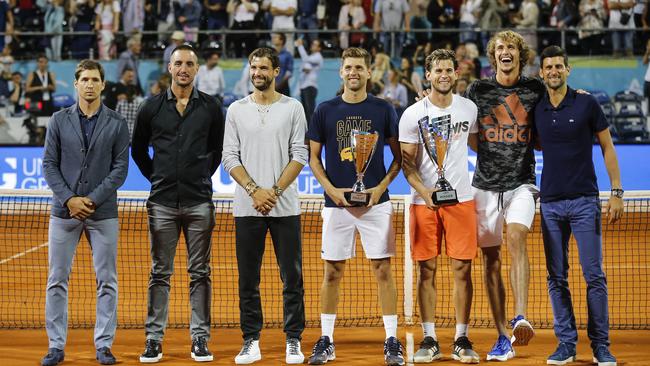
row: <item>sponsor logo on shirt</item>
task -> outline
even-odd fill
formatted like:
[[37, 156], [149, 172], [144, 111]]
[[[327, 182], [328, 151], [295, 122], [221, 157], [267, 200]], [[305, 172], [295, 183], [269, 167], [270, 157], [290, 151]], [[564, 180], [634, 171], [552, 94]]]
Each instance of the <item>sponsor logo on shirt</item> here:
[[336, 133], [339, 153], [341, 161], [352, 161], [351, 146], [351, 130], [356, 129], [365, 132], [371, 131], [371, 120], [362, 118], [362, 116], [353, 115], [351, 116], [347, 116], [342, 120], [336, 121]]
[[531, 133], [529, 119], [529, 115], [521, 101], [518, 95], [513, 93], [505, 98], [505, 103], [495, 106], [490, 113], [481, 119], [481, 131], [480, 138], [484, 141], [490, 142], [511, 143], [529, 143], [531, 139]]

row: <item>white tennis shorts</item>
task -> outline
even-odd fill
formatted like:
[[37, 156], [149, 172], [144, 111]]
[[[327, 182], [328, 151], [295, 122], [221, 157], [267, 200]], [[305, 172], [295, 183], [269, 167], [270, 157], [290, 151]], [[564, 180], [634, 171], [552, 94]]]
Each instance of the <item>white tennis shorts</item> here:
[[385, 202], [371, 207], [325, 207], [321, 214], [323, 219], [322, 238], [321, 259], [335, 261], [347, 260], [355, 256], [355, 232], [359, 232], [363, 249], [367, 259], [381, 259], [395, 256], [395, 238], [392, 220], [392, 205], [390, 201]]
[[484, 190], [473, 187], [473, 191], [476, 207], [478, 226], [478, 243], [479, 247], [489, 247], [501, 245], [503, 238], [503, 224], [519, 223], [530, 229], [534, 220], [535, 208], [535, 202], [539, 191], [535, 185], [529, 184], [524, 184], [512, 190], [504, 192], [497, 192]]

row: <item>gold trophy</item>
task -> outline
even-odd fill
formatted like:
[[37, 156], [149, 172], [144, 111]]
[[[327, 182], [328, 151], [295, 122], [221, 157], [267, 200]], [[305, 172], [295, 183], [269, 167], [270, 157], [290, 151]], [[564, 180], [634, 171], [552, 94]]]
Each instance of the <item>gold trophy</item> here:
[[363, 178], [366, 171], [374, 154], [379, 136], [377, 132], [370, 133], [354, 129], [351, 132], [351, 152], [355, 167], [357, 179], [352, 188], [352, 192], [345, 192], [344, 195], [347, 202], [354, 206], [367, 206], [370, 200], [370, 193], [365, 192], [365, 186], [363, 183]]
[[433, 203], [439, 206], [458, 203], [457, 192], [446, 179], [444, 175], [445, 170], [444, 165], [446, 155], [448, 151], [452, 128], [451, 127], [451, 115], [444, 115], [431, 119], [427, 116], [418, 121], [419, 129], [424, 145], [424, 149], [431, 160], [437, 168], [438, 180], [434, 186], [439, 189], [432, 194]]

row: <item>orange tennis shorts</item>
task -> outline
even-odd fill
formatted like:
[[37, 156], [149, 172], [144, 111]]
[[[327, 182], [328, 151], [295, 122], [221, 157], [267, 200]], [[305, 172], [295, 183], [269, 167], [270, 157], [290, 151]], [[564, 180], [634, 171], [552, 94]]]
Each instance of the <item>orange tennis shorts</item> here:
[[447, 256], [460, 260], [470, 260], [475, 258], [477, 254], [477, 221], [474, 201], [472, 200], [453, 205], [441, 207], [437, 209], [430, 209], [423, 205], [410, 205], [410, 241], [412, 258], [417, 261], [425, 261], [440, 255], [442, 242], [444, 236]]

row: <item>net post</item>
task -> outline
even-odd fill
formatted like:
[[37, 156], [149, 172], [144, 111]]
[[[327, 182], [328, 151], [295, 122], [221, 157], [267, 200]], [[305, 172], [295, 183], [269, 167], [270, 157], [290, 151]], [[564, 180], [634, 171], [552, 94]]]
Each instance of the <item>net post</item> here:
[[409, 209], [412, 202], [411, 194], [402, 196], [404, 204], [403, 223], [404, 221], [404, 265], [403, 272], [404, 309], [405, 325], [413, 325], [414, 296], [413, 287], [413, 262], [410, 247], [410, 220]]

